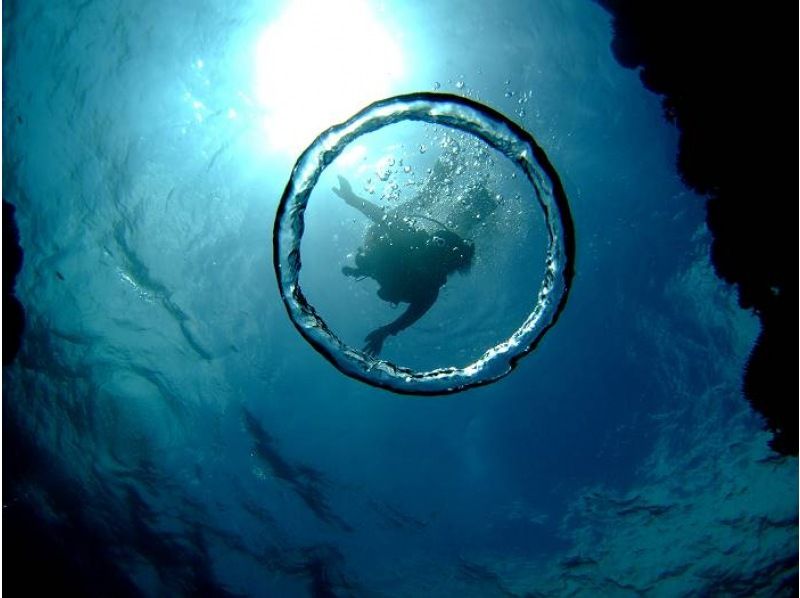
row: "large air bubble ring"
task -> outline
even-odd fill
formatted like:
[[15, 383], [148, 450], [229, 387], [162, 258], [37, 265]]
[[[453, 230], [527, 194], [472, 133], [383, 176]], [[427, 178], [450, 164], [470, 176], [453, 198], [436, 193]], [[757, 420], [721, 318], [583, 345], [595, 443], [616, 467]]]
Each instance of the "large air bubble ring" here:
[[[302, 154], [295, 165], [278, 207], [273, 233], [274, 265], [280, 291], [289, 316], [299, 332], [315, 349], [345, 374], [369, 384], [403, 394], [424, 395], [450, 394], [496, 381], [511, 372], [520, 358], [532, 351], [557, 320], [566, 303], [574, 271], [574, 230], [568, 202], [557, 173], [531, 135], [516, 124], [492, 109], [469, 99], [449, 94], [417, 93], [382, 100], [370, 105], [348, 120], [325, 131]], [[543, 276], [535, 305], [516, 331], [507, 339], [486, 350], [480, 358], [464, 367], [446, 367], [425, 371], [418, 371], [376, 358], [343, 343], [331, 330], [305, 297], [299, 283], [302, 264], [300, 248], [304, 229], [304, 213], [311, 194], [323, 171], [352, 142], [363, 135], [402, 121], [418, 121], [446, 126], [474, 135], [501, 153], [521, 170], [532, 187], [531, 198], [543, 211], [548, 237]]]

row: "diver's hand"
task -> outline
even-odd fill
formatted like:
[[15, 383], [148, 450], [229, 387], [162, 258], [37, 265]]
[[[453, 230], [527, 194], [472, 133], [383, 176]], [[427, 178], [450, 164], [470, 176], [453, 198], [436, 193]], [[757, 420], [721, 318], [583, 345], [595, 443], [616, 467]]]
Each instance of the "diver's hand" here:
[[375, 357], [380, 353], [385, 340], [390, 334], [385, 327], [381, 327], [368, 334], [365, 339], [366, 343], [362, 350], [369, 355]]
[[352, 200], [354, 194], [351, 186], [347, 180], [341, 176], [337, 176], [338, 180], [339, 188], [333, 187], [332, 191], [347, 202]]

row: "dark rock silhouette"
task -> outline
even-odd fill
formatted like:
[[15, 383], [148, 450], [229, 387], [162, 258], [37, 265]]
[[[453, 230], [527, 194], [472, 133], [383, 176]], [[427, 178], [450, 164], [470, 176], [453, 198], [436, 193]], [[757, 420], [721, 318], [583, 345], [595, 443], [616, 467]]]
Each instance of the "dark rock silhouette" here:
[[795, 51], [797, 6], [789, 3], [760, 8], [750, 4], [735, 4], [718, 0], [695, 2], [691, 0], [596, 0], [614, 16], [614, 38], [611, 46], [617, 59], [624, 67], [639, 68], [643, 84], [663, 97], [664, 115], [681, 130], [677, 165], [685, 184], [707, 197], [707, 223], [713, 238], [711, 257], [718, 276], [737, 287], [740, 305], [759, 316], [762, 328], [746, 369], [743, 389], [752, 406], [762, 414], [774, 435], [770, 446], [780, 454], [798, 454], [797, 353], [797, 199], [795, 133], [797, 123], [796, 100], [797, 64]]
[[25, 325], [25, 312], [21, 303], [14, 294], [16, 278], [22, 266], [23, 258], [23, 251], [19, 242], [19, 234], [15, 218], [15, 207], [3, 199], [3, 213], [2, 217], [3, 235], [2, 261], [3, 265], [3, 364], [7, 365], [13, 362], [16, 357], [21, 345], [21, 340]]

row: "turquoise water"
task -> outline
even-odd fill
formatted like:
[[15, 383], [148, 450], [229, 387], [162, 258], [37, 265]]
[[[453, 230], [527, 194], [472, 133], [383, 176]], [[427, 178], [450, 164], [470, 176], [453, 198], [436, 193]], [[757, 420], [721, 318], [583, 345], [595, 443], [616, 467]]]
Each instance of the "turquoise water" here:
[[[30, 2], [4, 6], [3, 190], [16, 212], [25, 259], [16, 287], [28, 317], [21, 354], [4, 372], [4, 423], [34, 447], [40, 462], [3, 489], [5, 522], [24, 504], [53, 538], [61, 539], [98, 596], [113, 583], [88, 565], [102, 558], [133, 594], [282, 596], [773, 595], [797, 570], [797, 463], [769, 452], [768, 436], [740, 393], [742, 368], [759, 328], [753, 315], [737, 308], [735, 294], [712, 274], [702, 198], [684, 189], [674, 169], [677, 133], [662, 117], [660, 99], [643, 89], [636, 73], [620, 68], [610, 52], [610, 17], [592, 2], [508, 1], [479, 7], [457, 2], [229, 3]], [[576, 273], [568, 303], [557, 324], [512, 374], [492, 385], [441, 398], [403, 398], [346, 377], [315, 352], [294, 329], [283, 307], [272, 267], [272, 229], [276, 209], [296, 158], [317, 134], [379, 98], [419, 91], [449, 92], [475, 99], [507, 115], [535, 136], [562, 179], [576, 225]], [[388, 349], [399, 360], [423, 353], [445, 361], [467, 341], [479, 347], [519, 317], [519, 277], [539, 245], [516, 247], [510, 240], [526, 230], [513, 230], [495, 242], [469, 275], [448, 283], [443, 309]], [[379, 317], [369, 287], [350, 287], [339, 271], [363, 228], [337, 205], [316, 220], [324, 234], [342, 234], [341, 251], [315, 268], [337, 293], [328, 304], [356, 345], [372, 326], [348, 317], [348, 308]], [[406, 145], [389, 150], [422, 173], [437, 141], [410, 133]]]

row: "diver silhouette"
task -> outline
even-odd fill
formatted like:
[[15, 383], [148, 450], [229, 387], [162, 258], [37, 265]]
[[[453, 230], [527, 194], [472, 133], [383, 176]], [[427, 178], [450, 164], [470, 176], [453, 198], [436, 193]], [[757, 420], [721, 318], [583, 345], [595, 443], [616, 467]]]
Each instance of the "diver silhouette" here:
[[418, 321], [434, 304], [441, 288], [454, 271], [467, 272], [471, 266], [474, 254], [474, 245], [434, 220], [442, 228], [431, 233], [413, 225], [414, 217], [403, 216], [396, 211], [388, 211], [356, 195], [345, 177], [338, 176], [339, 188], [332, 188], [333, 192], [362, 213], [372, 222], [355, 257], [355, 267], [345, 266], [342, 270], [343, 274], [360, 279], [367, 277], [374, 279], [380, 286], [378, 297], [393, 304], [408, 303], [406, 310], [395, 320], [370, 332], [365, 338], [366, 344], [363, 349], [367, 354], [376, 355], [380, 352], [387, 337], [398, 333]]

